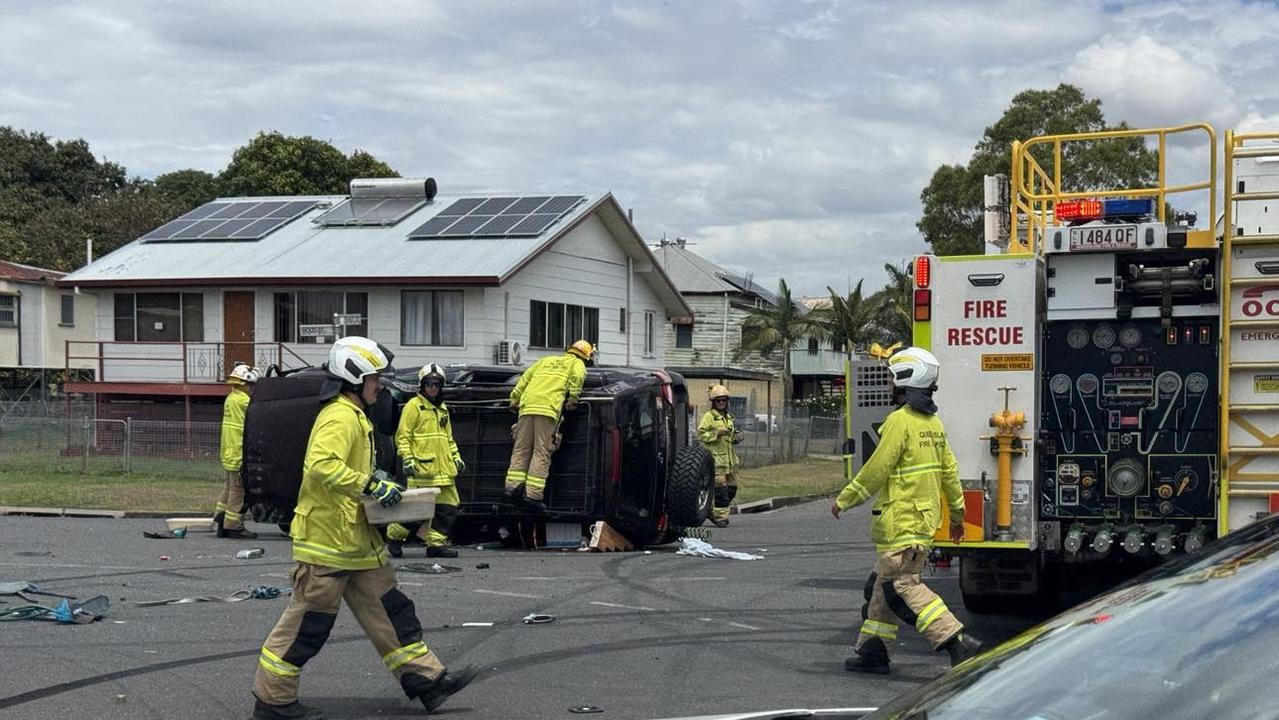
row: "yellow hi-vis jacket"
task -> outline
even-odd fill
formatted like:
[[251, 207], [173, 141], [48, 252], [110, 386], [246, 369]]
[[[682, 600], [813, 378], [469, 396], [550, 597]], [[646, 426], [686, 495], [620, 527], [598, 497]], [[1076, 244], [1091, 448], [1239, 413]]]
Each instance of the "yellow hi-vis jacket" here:
[[566, 353], [561, 355], [547, 356], [537, 361], [524, 372], [510, 396], [510, 403], [519, 405], [519, 416], [536, 415], [548, 417], [556, 421], [560, 419], [562, 409], [566, 397], [575, 401], [580, 397], [586, 374], [585, 362], [574, 355]]
[[878, 493], [872, 512], [871, 537], [879, 552], [916, 545], [930, 546], [941, 521], [940, 505], [943, 492], [952, 518], [962, 518], [964, 510], [963, 492], [957, 474], [957, 463], [947, 441], [943, 425], [939, 417], [903, 406], [888, 415], [880, 430], [880, 441], [873, 454], [860, 471], [842, 491], [836, 501], [841, 511], [856, 507]]
[[431, 487], [444, 487], [452, 484], [457, 474], [457, 462], [461, 457], [453, 437], [449, 412], [446, 404], [442, 402], [437, 406], [419, 394], [415, 396], [404, 406], [395, 437], [397, 450], [402, 459], [413, 458], [417, 465], [417, 474], [407, 479], [410, 488]]
[[[721, 475], [737, 471], [739, 460], [732, 445], [735, 436], [734, 417], [729, 413], [720, 413], [712, 408], [704, 414], [697, 429], [698, 440], [714, 458], [716, 475]], [[718, 435], [721, 429], [729, 430], [728, 434], [722, 436]]]
[[220, 445], [220, 457], [223, 468], [228, 471], [240, 471], [242, 464], [244, 423], [250, 399], [249, 394], [239, 386], [233, 386], [224, 403]]
[[360, 499], [374, 469], [374, 450], [373, 427], [362, 408], [345, 396], [340, 395], [325, 403], [312, 428], [304, 460], [303, 477], [291, 529], [293, 556], [296, 561], [349, 570], [374, 569], [387, 564], [387, 553], [382, 539], [367, 518]]

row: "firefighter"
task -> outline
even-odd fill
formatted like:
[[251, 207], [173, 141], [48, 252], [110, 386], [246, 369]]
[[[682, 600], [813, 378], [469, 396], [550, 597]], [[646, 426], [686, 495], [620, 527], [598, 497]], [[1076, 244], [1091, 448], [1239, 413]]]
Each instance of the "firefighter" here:
[[450, 547], [452, 527], [458, 515], [459, 497], [454, 479], [466, 468], [453, 436], [448, 407], [444, 402], [445, 371], [441, 366], [431, 363], [419, 369], [419, 393], [404, 406], [395, 437], [398, 452], [403, 464], [403, 473], [410, 488], [439, 487], [434, 517], [430, 521], [408, 524], [391, 523], [387, 528], [388, 548], [392, 556], [401, 557], [403, 544], [413, 534], [427, 544], [426, 557], [456, 558], [459, 553]]
[[715, 468], [715, 487], [711, 521], [717, 527], [726, 527], [729, 523], [729, 513], [730, 505], [737, 492], [737, 472], [740, 462], [733, 447], [742, 441], [742, 433], [735, 428], [733, 416], [728, 412], [729, 392], [725, 385], [711, 385], [708, 392], [711, 408], [702, 417], [697, 432], [698, 440], [714, 458]]
[[344, 600], [409, 699], [418, 699], [429, 712], [467, 685], [476, 675], [471, 668], [449, 673], [424, 642], [413, 601], [398, 589], [394, 570], [388, 565], [385, 544], [366, 516], [360, 497], [369, 495], [387, 508], [401, 501], [400, 489], [385, 471], [375, 470], [374, 429], [365, 410], [377, 400], [381, 374], [390, 372], [391, 353], [365, 337], [346, 337], [333, 343], [326, 368], [330, 377], [319, 399], [324, 402], [310, 434], [305, 456], [302, 481], [291, 529], [293, 558], [297, 561], [289, 604], [262, 646], [253, 688], [255, 720], [322, 720], [323, 714], [296, 701], [302, 667], [323, 648]]
[[894, 354], [888, 361], [895, 401], [901, 406], [889, 415], [880, 429], [880, 442], [866, 464], [837, 497], [830, 509], [837, 520], [841, 513], [878, 496], [871, 512], [871, 535], [877, 551], [877, 561], [868, 584], [871, 588], [868, 607], [855, 646], [855, 654], [844, 661], [846, 671], [889, 674], [888, 645], [897, 638], [897, 618], [914, 625], [935, 651], [947, 651], [952, 666], [978, 653], [982, 644], [963, 632], [963, 626], [939, 597], [923, 584], [920, 575], [941, 522], [940, 505], [943, 493], [950, 512], [949, 536], [957, 543], [963, 538], [964, 501], [956, 464], [933, 398], [939, 371], [938, 360], [927, 350], [911, 347]]
[[546, 509], [543, 500], [552, 454], [558, 447], [558, 429], [564, 413], [573, 411], [577, 406], [586, 375], [586, 364], [595, 355], [595, 349], [589, 341], [579, 339], [566, 349], [564, 354], [544, 357], [527, 369], [510, 395], [510, 407], [519, 413], [514, 432], [514, 445], [509, 468], [506, 476], [504, 498], [510, 502], [517, 500], [522, 490], [525, 504], [544, 513]]
[[225, 472], [224, 488], [220, 499], [215, 508], [214, 520], [219, 538], [254, 539], [257, 534], [244, 528], [244, 486], [241, 474], [243, 447], [244, 422], [253, 388], [258, 378], [258, 371], [243, 362], [235, 366], [228, 375], [227, 382], [231, 388], [224, 402], [220, 444], [220, 459]]

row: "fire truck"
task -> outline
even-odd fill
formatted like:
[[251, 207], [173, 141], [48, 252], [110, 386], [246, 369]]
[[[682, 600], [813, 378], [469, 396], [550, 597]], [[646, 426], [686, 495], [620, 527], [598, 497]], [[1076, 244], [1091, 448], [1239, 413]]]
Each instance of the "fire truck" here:
[[[1063, 582], [1149, 566], [1180, 553], [1194, 553], [1208, 541], [1279, 509], [1279, 133], [1224, 134], [1224, 183], [1219, 197], [1217, 133], [1207, 123], [1173, 127], [1041, 136], [1013, 144], [1010, 175], [986, 178], [986, 255], [914, 258], [913, 344], [933, 351], [942, 365], [936, 396], [958, 464], [965, 497], [964, 540], [956, 545], [945, 538], [946, 518], [936, 544], [960, 558], [960, 583], [965, 605], [973, 612], [998, 611], [1055, 593]], [[1074, 189], [1062, 183], [1074, 150], [1085, 144], [1139, 138], [1158, 151], [1157, 182], [1152, 186]], [[880, 358], [849, 364], [846, 472], [850, 477], [874, 449], [877, 426], [892, 408], [886, 369]], [[1196, 213], [1172, 211], [1175, 206], [1206, 209], [1209, 227], [1196, 228]], [[1169, 167], [1170, 147], [1179, 159], [1194, 155], [1194, 164]], [[1199, 181], [1170, 185], [1169, 174]]]

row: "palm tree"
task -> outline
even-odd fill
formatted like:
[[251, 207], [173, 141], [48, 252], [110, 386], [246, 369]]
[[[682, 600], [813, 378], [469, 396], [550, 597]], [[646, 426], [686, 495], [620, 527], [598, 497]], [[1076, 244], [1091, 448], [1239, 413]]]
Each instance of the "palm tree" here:
[[842, 349], [849, 355], [878, 337], [872, 337], [874, 329], [875, 308], [870, 299], [863, 296], [863, 281], [859, 280], [854, 289], [846, 296], [842, 296], [828, 286], [830, 307], [814, 311], [810, 315], [812, 323], [826, 337], [831, 340], [835, 349]]
[[791, 292], [786, 282], [783, 278], [779, 283], [779, 288], [776, 305], [749, 309], [747, 317], [743, 322], [741, 340], [734, 356], [734, 363], [753, 351], [764, 357], [770, 357], [775, 350], [782, 350], [783, 360], [783, 393], [784, 405], [788, 408], [793, 395], [791, 375], [791, 349], [797, 341], [813, 334], [814, 324], [801, 307], [793, 301]]
[[890, 279], [886, 286], [872, 295], [867, 302], [871, 306], [872, 318], [870, 322], [874, 329], [872, 333], [881, 336], [877, 340], [887, 345], [897, 341], [909, 346], [912, 340], [913, 312], [913, 280], [910, 275], [908, 261], [904, 261], [899, 265], [887, 263], [883, 266]]

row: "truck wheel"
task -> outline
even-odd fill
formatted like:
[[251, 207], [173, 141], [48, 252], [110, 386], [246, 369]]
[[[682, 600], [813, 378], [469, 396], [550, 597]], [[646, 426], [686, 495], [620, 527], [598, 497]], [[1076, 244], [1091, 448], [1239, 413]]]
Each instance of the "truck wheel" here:
[[678, 451], [672, 465], [667, 488], [667, 509], [672, 525], [693, 527], [700, 526], [710, 514], [714, 482], [714, 460], [701, 445], [683, 447]]

